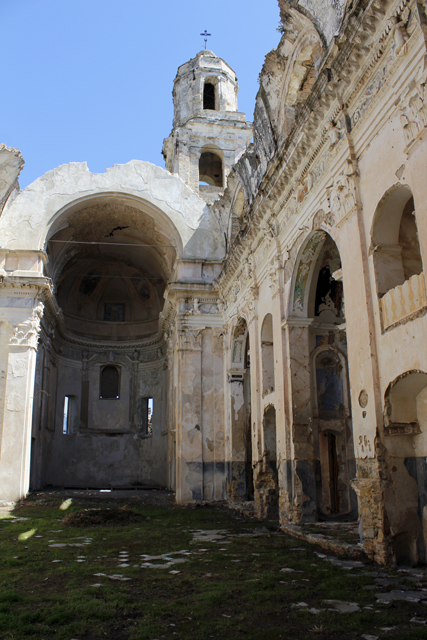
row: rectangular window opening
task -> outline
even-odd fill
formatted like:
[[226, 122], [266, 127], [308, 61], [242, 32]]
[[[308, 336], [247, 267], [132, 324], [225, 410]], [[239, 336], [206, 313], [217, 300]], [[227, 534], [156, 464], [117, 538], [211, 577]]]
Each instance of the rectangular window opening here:
[[62, 431], [64, 435], [68, 435], [70, 432], [69, 427], [70, 429], [69, 418], [69, 396], [65, 396], [64, 401], [63, 422], [63, 427]]
[[147, 404], [147, 435], [152, 433], [152, 427], [153, 407], [153, 398], [149, 396]]

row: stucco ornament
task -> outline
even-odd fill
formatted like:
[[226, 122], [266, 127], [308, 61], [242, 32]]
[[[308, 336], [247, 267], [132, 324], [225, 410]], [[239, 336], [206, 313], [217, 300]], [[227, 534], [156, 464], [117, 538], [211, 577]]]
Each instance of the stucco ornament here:
[[405, 54], [406, 52], [406, 43], [409, 38], [408, 34], [405, 28], [405, 23], [403, 20], [399, 20], [395, 15], [389, 20], [390, 32], [394, 39], [396, 46], [396, 56], [400, 53]]
[[40, 331], [40, 323], [43, 316], [44, 309], [44, 305], [40, 300], [37, 305], [33, 310], [30, 318], [26, 321], [16, 326], [13, 331], [10, 340], [10, 345], [16, 346], [17, 345], [37, 349], [37, 345]]
[[357, 186], [358, 171], [352, 160], [348, 159], [344, 174], [337, 177], [332, 185], [327, 189], [330, 211], [337, 223], [343, 221], [353, 210], [358, 205]]
[[402, 96], [400, 106], [400, 117], [406, 144], [410, 146], [427, 126], [426, 81], [426, 73], [424, 73], [424, 78]]

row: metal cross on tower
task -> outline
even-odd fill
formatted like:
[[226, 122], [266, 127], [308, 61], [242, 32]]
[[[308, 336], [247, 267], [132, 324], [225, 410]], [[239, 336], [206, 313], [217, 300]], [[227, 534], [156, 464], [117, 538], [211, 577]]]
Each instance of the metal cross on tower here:
[[211, 36], [211, 34], [207, 32], [206, 28], [204, 32], [204, 33], [199, 34], [203, 37], [204, 37], [205, 49], [206, 51], [207, 45], [207, 38]]

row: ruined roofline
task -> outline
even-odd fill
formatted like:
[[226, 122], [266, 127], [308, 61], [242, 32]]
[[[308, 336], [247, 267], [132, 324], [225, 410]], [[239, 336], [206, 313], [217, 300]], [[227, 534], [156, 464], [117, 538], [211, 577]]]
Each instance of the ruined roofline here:
[[[388, 43], [386, 25], [391, 15], [396, 12], [395, 6], [387, 12], [382, 11], [371, 2], [365, 12], [359, 13], [358, 9], [361, 2], [345, 19], [338, 41], [342, 42], [341, 49], [334, 41], [324, 55], [319, 68], [319, 74], [306, 101], [296, 114], [294, 126], [280, 148], [275, 150], [273, 157], [269, 160], [265, 171], [253, 193], [248, 194], [243, 177], [247, 171], [250, 158], [256, 156], [258, 150], [256, 144], [253, 151], [245, 153], [233, 167], [240, 179], [245, 196], [251, 198], [248, 203], [248, 225], [236, 237], [233, 244], [229, 249], [218, 284], [226, 285], [240, 267], [246, 243], [257, 236], [267, 208], [266, 199], [272, 199], [276, 205], [280, 196], [282, 207], [288, 200], [297, 185], [296, 175], [303, 177], [329, 137], [326, 126], [329, 117], [334, 117], [330, 110], [337, 96], [336, 92], [340, 82], [344, 85], [343, 94], [348, 89], [348, 77], [354, 73], [354, 66], [361, 71], [344, 101], [350, 103], [359, 90], [368, 73], [370, 74]], [[367, 53], [363, 41], [355, 42], [354, 35], [358, 32], [372, 34], [372, 24], [376, 24], [376, 31], [380, 37], [376, 38], [376, 46]], [[319, 127], [317, 110], [325, 114], [323, 118], [324, 127]], [[362, 56], [369, 59], [365, 63], [359, 62]], [[221, 200], [213, 206], [221, 207]], [[254, 120], [254, 130], [257, 124]]]

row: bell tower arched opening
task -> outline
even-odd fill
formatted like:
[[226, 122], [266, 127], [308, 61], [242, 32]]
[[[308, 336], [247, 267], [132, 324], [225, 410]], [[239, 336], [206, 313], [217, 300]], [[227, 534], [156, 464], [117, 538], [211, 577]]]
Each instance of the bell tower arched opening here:
[[216, 89], [215, 84], [211, 81], [207, 81], [204, 83], [203, 96], [203, 109], [206, 110], [214, 110], [212, 111], [218, 110], [217, 107]]
[[223, 165], [221, 157], [216, 153], [209, 151], [205, 151], [200, 155], [199, 162], [199, 184], [222, 188], [223, 186]]

